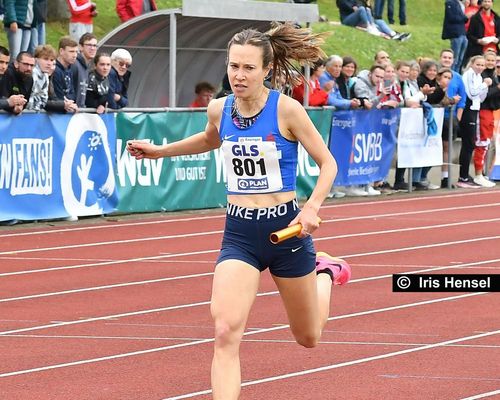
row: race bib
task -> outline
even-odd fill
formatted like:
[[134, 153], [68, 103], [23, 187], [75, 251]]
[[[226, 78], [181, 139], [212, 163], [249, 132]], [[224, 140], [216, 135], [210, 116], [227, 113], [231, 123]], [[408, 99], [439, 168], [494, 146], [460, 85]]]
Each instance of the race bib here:
[[261, 138], [246, 138], [242, 137], [238, 142], [224, 141], [222, 147], [226, 164], [228, 191], [238, 193], [247, 193], [251, 194], [260, 193], [269, 193], [279, 191], [283, 188], [283, 183], [279, 164], [280, 154], [274, 141], [262, 141]]

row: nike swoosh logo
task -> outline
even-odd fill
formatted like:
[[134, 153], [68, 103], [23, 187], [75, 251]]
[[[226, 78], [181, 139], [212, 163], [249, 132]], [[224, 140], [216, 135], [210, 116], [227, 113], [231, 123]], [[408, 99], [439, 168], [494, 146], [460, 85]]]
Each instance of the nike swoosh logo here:
[[236, 135], [227, 135], [222, 139], [227, 140], [229, 140], [231, 138], [235, 136]]
[[292, 249], [292, 251], [291, 249], [292, 253], [294, 253], [302, 248], [304, 246], [300, 246], [300, 247]]

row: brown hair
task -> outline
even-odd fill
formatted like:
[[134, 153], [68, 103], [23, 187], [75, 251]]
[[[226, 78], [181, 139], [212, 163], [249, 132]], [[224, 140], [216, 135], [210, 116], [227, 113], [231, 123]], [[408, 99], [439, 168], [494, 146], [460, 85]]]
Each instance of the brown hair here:
[[78, 47], [78, 43], [70, 37], [68, 36], [63, 36], [60, 40], [59, 42], [58, 49], [64, 49], [67, 47]]
[[41, 45], [36, 47], [34, 57], [35, 55], [35, 58], [52, 59], [54, 60], [58, 57], [56, 51], [51, 45], [45, 44], [46, 45]]
[[[232, 45], [251, 45], [262, 49], [263, 55], [263, 66], [267, 66], [272, 63], [272, 74], [271, 83], [274, 88], [280, 76], [284, 77], [286, 83], [296, 84], [300, 83], [302, 74], [299, 69], [291, 60], [298, 62], [301, 65], [307, 64], [312, 65], [317, 61], [325, 57], [325, 54], [320, 46], [324, 43], [324, 34], [313, 34], [310, 29], [298, 28], [291, 22], [283, 23], [273, 22], [271, 29], [264, 33], [253, 29], [246, 29], [234, 35], [227, 45], [228, 52]], [[299, 74], [293, 74], [294, 70]]]

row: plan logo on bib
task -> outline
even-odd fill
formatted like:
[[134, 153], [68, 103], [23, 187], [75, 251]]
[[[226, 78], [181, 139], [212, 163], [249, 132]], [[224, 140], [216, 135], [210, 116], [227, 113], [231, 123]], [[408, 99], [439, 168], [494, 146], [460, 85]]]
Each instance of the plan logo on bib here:
[[66, 144], [62, 158], [61, 167], [61, 189], [65, 208], [69, 214], [81, 216], [90, 215], [97, 215], [113, 210], [117, 203], [117, 198], [112, 154], [107, 127], [100, 116], [93, 114], [75, 114], [69, 122], [66, 132]]

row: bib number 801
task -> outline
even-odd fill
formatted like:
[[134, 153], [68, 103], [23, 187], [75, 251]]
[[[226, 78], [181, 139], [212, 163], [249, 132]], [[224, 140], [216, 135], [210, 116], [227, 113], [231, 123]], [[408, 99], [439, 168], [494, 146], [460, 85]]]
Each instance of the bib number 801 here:
[[250, 176], [254, 176], [259, 168], [260, 170], [260, 175], [265, 177], [266, 173], [265, 162], [263, 158], [256, 161], [250, 158], [242, 159], [238, 158], [234, 158], [232, 161], [234, 171], [237, 176], [244, 176], [242, 175]]

